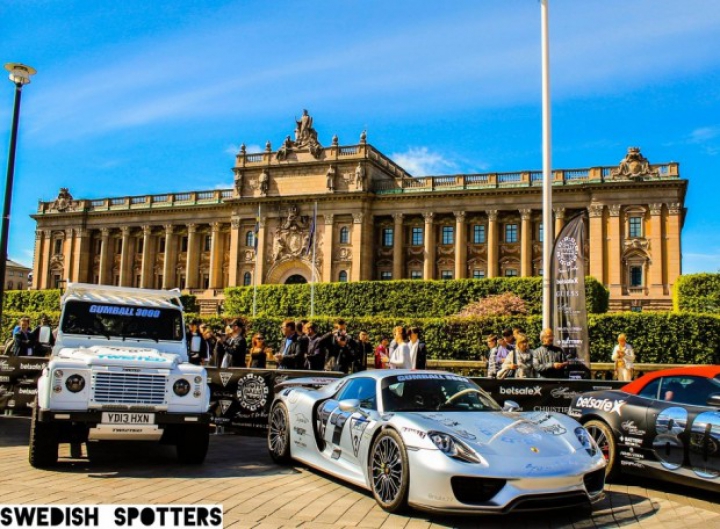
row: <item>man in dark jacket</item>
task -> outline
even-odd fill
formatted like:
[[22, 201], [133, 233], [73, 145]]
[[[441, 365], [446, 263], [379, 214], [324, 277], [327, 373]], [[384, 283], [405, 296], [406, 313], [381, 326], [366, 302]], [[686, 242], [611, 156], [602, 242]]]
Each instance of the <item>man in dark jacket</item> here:
[[187, 335], [188, 358], [190, 363], [196, 365], [201, 365], [203, 361], [209, 359], [209, 352], [207, 348], [207, 344], [199, 328], [201, 321], [198, 319], [193, 319], [189, 324]]
[[543, 330], [540, 335], [542, 345], [533, 351], [533, 367], [538, 376], [544, 378], [567, 378], [566, 372], [569, 361], [561, 348], [553, 344], [554, 336], [553, 330], [548, 328]]
[[374, 349], [372, 345], [369, 341], [369, 336], [367, 332], [363, 331], [359, 333], [359, 338], [356, 344], [356, 357], [352, 369], [353, 373], [356, 372], [367, 370], [367, 357], [374, 354]]
[[15, 356], [43, 356], [43, 353], [37, 351], [37, 342], [36, 337], [33, 332], [29, 329], [30, 323], [30, 319], [27, 317], [22, 317], [19, 321], [19, 329], [13, 334], [13, 343], [12, 354]]
[[328, 333], [324, 335], [318, 334], [318, 325], [311, 321], [306, 323], [304, 327], [307, 331], [308, 345], [306, 360], [306, 365], [307, 369], [323, 372], [328, 348], [332, 340], [332, 333]]
[[281, 341], [280, 352], [275, 355], [279, 369], [305, 369], [305, 357], [307, 352], [308, 340], [300, 340], [296, 330], [295, 322], [292, 320], [285, 320], [282, 325], [281, 329], [285, 339]]

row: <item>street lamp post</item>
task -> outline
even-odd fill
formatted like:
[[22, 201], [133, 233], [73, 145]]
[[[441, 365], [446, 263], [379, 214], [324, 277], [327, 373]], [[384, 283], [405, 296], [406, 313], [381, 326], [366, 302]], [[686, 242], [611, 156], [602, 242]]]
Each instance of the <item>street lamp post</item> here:
[[552, 184], [553, 180], [551, 155], [552, 149], [550, 87], [548, 0], [541, 0], [541, 43], [542, 65], [542, 112], [543, 118], [542, 122], [543, 180], [543, 253], [543, 328], [552, 327], [552, 287], [551, 266], [554, 237], [552, 210]]
[[9, 78], [15, 85], [15, 93], [10, 144], [8, 158], [7, 174], [2, 219], [2, 225], [0, 233], [0, 323], [2, 320], [5, 285], [5, 276], [6, 270], [10, 214], [11, 208], [17, 135], [22, 89], [24, 85], [30, 83], [30, 76], [37, 72], [34, 68], [18, 63], [8, 63], [3, 67], [10, 72]]

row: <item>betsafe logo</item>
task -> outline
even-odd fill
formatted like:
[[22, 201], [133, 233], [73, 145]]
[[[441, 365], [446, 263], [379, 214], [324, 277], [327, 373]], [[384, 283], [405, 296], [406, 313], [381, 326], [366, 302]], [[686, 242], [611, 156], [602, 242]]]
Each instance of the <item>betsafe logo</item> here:
[[542, 396], [541, 386], [535, 386], [534, 388], [528, 387], [523, 388], [513, 387], [499, 387], [500, 394], [504, 395], [525, 396]]
[[598, 399], [591, 397], [579, 397], [575, 405], [576, 407], [594, 409], [621, 415], [621, 408], [626, 404], [625, 400]]

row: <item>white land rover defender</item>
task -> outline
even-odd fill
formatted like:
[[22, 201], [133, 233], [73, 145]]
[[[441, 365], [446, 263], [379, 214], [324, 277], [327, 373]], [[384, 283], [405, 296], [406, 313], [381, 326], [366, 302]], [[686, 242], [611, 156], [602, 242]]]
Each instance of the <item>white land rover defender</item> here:
[[76, 283], [68, 285], [61, 301], [62, 313], [52, 356], [38, 381], [37, 401], [32, 416], [29, 452], [29, 463], [36, 468], [48, 467], [57, 463], [59, 442], [71, 443], [71, 454], [79, 458], [81, 443], [85, 442], [88, 456], [92, 459], [102, 441], [126, 440], [153, 441], [175, 444], [179, 461], [187, 463], [202, 463], [206, 456], [209, 440], [209, 390], [205, 368], [188, 363], [184, 321], [179, 291], [152, 290]]

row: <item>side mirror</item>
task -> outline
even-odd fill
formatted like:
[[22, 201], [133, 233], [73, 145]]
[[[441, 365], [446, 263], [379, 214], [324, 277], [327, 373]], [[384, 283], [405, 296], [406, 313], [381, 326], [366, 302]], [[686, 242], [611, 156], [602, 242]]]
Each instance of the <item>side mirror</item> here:
[[512, 400], [506, 400], [503, 405], [503, 411], [506, 412], [516, 412], [520, 410], [520, 405], [516, 402]]
[[707, 404], [708, 406], [720, 409], [720, 394], [715, 394], [708, 397]]
[[38, 342], [44, 345], [49, 345], [51, 340], [52, 330], [50, 326], [43, 326], [39, 328], [38, 338]]
[[339, 402], [339, 409], [344, 412], [351, 413], [360, 413], [364, 417], [368, 417], [368, 413], [361, 408], [360, 400], [356, 399], [344, 399]]

